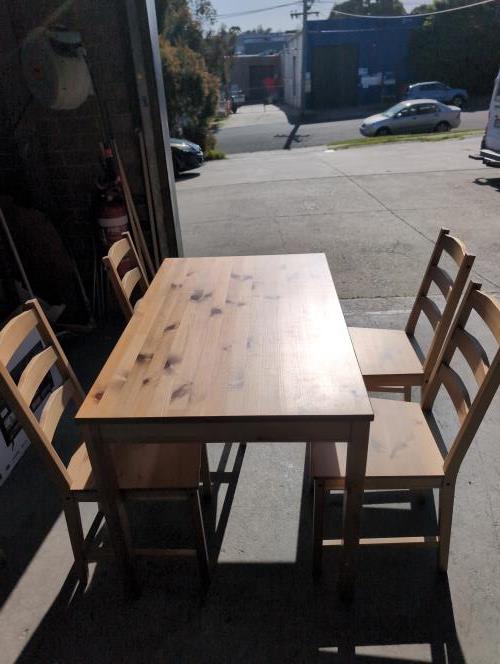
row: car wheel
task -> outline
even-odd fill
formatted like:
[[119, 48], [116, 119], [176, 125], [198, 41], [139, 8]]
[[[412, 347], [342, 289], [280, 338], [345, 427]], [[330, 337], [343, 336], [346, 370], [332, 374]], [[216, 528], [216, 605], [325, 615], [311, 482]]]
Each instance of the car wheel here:
[[443, 122], [438, 123], [434, 130], [437, 132], [446, 132], [450, 130], [451, 128], [449, 123], [445, 121], [441, 121]]
[[387, 136], [391, 134], [391, 132], [389, 128], [387, 127], [382, 127], [377, 130], [375, 135], [378, 136]]
[[460, 108], [462, 108], [463, 107], [465, 103], [465, 99], [462, 96], [458, 95], [457, 94], [452, 100], [451, 104]]

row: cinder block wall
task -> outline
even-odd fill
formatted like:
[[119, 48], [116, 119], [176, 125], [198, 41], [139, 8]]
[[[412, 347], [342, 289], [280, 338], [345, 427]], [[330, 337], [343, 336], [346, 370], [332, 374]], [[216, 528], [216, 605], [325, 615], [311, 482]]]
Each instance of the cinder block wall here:
[[[92, 237], [95, 221], [91, 216], [91, 202], [94, 181], [99, 173], [99, 142], [103, 140], [96, 97], [91, 96], [79, 109], [71, 111], [53, 111], [44, 108], [34, 100], [22, 112], [30, 95], [20, 70], [19, 48], [30, 31], [40, 25], [58, 24], [79, 31], [82, 35], [100, 96], [107, 106], [113, 132], [120, 149], [132, 190], [140, 204], [144, 199], [140, 154], [135, 131], [140, 119], [124, 3], [120, 0], [68, 0], [0, 0], [0, 194], [13, 194], [19, 203], [38, 208], [49, 215], [76, 259], [88, 287], [93, 269]], [[144, 215], [144, 207], [139, 205], [139, 214]]]

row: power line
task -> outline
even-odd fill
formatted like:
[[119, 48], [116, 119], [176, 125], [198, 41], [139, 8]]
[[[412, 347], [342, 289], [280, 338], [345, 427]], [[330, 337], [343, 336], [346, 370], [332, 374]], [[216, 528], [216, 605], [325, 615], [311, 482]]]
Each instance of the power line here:
[[217, 17], [218, 19], [238, 17], [243, 16], [255, 14], [262, 12], [272, 11], [272, 10], [299, 5], [302, 4], [301, 0], [296, 0], [293, 2], [289, 2], [271, 6], [261, 8], [252, 10], [248, 10], [240, 12], [236, 12], [224, 14], [218, 14]]
[[[497, 2], [499, 0], [482, 0], [466, 5], [458, 6], [436, 11], [416, 14], [392, 15], [378, 15], [356, 14], [342, 11], [332, 8], [330, 12], [343, 16], [356, 18], [377, 19], [402, 19], [433, 16], [448, 13], [459, 11]], [[298, 5], [302, 4], [301, 0], [293, 1], [246, 11], [218, 14], [217, 19], [235, 18], [242, 16], [252, 15]], [[327, 4], [331, 6], [331, 0], [315, 0], [319, 4]], [[418, 6], [418, 0], [414, 0], [415, 6]]]
[[[496, 0], [480, 0], [479, 2], [445, 9], [432, 12], [414, 14], [394, 15], [376, 15], [356, 14], [345, 12], [332, 8], [331, 12], [347, 17], [371, 19], [407, 19], [432, 16], [469, 9], [474, 7], [493, 3], [498, 1]], [[325, 4], [331, 4], [326, 0], [317, 0], [318, 3]]]

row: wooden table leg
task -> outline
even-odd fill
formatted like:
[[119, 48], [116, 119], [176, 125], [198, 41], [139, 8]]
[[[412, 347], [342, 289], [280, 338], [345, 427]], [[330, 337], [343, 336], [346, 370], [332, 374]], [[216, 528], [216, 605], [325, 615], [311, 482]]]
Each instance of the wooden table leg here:
[[102, 441], [98, 427], [88, 427], [87, 428], [86, 444], [92, 467], [99, 498], [99, 503], [104, 513], [114, 554], [122, 575], [126, 594], [136, 598], [139, 594], [139, 590], [133, 560], [128, 520], [123, 500], [118, 489], [118, 484], [115, 470], [109, 446]]
[[344, 598], [349, 598], [352, 593], [355, 573], [356, 556], [359, 545], [361, 515], [368, 446], [370, 422], [363, 422], [354, 423], [351, 430], [351, 439], [348, 444], [346, 467], [346, 484], [343, 507], [343, 548], [341, 558], [341, 567], [339, 579], [339, 590]]

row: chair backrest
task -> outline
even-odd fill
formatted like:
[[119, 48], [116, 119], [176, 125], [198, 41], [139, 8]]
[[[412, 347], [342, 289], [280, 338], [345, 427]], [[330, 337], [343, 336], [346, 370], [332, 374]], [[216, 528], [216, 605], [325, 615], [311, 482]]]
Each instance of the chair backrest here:
[[[430, 379], [422, 394], [422, 409], [431, 410], [441, 385], [447, 391], [458, 415], [460, 426], [456, 436], [445, 458], [444, 465], [445, 474], [452, 479], [456, 477], [462, 461], [497, 390], [500, 382], [500, 306], [493, 298], [480, 290], [481, 284], [470, 283]], [[465, 329], [472, 311], [476, 312], [491, 332], [496, 342], [496, 351], [491, 361], [478, 339]], [[469, 366], [477, 384], [477, 390], [472, 401], [462, 378], [450, 365], [452, 358], [458, 349]]]
[[[434, 331], [433, 337], [424, 362], [424, 377], [425, 383], [429, 378], [445, 339], [469, 276], [470, 271], [476, 257], [468, 253], [462, 241], [450, 235], [449, 230], [442, 228], [439, 234], [406, 326], [406, 333], [413, 337], [419, 317], [422, 313], [427, 317]], [[454, 280], [444, 268], [438, 265], [444, 251], [455, 261], [458, 269]], [[442, 313], [438, 306], [429, 295], [429, 291], [433, 283], [438, 287], [445, 299], [445, 303]]]
[[[63, 493], [69, 491], [71, 479], [64, 464], [52, 444], [55, 431], [66, 406], [72, 401], [78, 406], [82, 403], [85, 395], [42, 309], [37, 300], [31, 300], [26, 303], [24, 312], [11, 319], [0, 332], [0, 393], [40, 455], [48, 467], [54, 481]], [[7, 367], [15, 352], [36, 328], [45, 346], [43, 350], [32, 357], [22, 373], [17, 385]], [[62, 384], [51, 392], [44, 404], [39, 419], [30, 408], [32, 401], [48, 373], [55, 365], [62, 379]]]
[[[116, 296], [123, 313], [127, 321], [133, 316], [133, 310], [132, 295], [136, 288], [140, 289], [142, 296], [146, 291], [149, 284], [143, 267], [130, 235], [127, 231], [121, 240], [114, 243], [109, 250], [108, 255], [102, 258]], [[134, 265], [127, 270], [128, 264], [125, 268], [123, 275], [121, 277], [122, 268], [125, 264], [122, 262], [127, 258], [131, 258]]]

